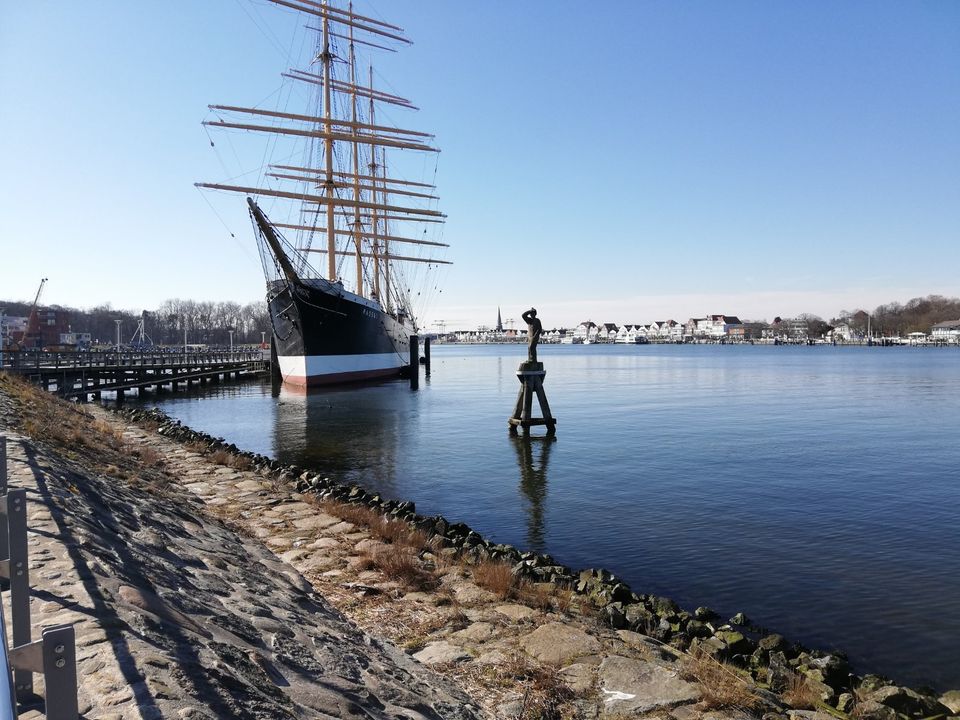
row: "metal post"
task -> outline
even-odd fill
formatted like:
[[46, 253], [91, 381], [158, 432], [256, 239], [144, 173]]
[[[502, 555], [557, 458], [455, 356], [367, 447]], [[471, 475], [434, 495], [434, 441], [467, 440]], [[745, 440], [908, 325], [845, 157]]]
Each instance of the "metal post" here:
[[410, 336], [409, 341], [410, 365], [410, 389], [417, 390], [419, 386], [419, 336], [415, 334]]
[[78, 720], [77, 677], [75, 641], [75, 633], [73, 625], [61, 625], [45, 629], [42, 634], [42, 659], [45, 687], [45, 715], [48, 720]]
[[7, 440], [6, 436], [0, 436], [0, 495], [7, 493]]
[[[8, 481], [7, 470], [7, 438], [4, 436], [0, 436], [0, 497], [6, 495], [8, 491], [7, 485]], [[0, 513], [0, 560], [9, 558], [8, 525], [6, 513]], [[6, 589], [7, 582], [2, 582], [2, 588]]]
[[424, 355], [425, 377], [430, 377], [431, 373], [431, 341], [430, 337], [425, 337], [423, 346], [424, 350]]
[[[26, 490], [21, 488], [8, 491], [6, 498], [6, 512], [8, 527], [9, 549], [9, 575], [11, 595], [10, 600], [13, 647], [29, 644], [31, 639], [29, 574], [27, 550]], [[16, 693], [18, 700], [24, 700], [33, 692], [32, 672], [18, 669], [13, 673]]]

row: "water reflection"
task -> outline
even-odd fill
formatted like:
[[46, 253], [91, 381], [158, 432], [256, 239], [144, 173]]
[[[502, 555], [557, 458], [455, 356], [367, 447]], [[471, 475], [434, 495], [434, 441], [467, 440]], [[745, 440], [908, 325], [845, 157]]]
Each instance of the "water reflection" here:
[[509, 437], [515, 449], [520, 473], [520, 488], [528, 503], [527, 536], [527, 545], [533, 552], [545, 552], [544, 507], [547, 491], [547, 477], [550, 452], [556, 439], [555, 437]]
[[322, 388], [308, 390], [281, 388], [274, 427], [274, 455], [280, 462], [305, 466], [330, 475], [343, 483], [356, 483], [392, 496], [396, 494], [398, 448], [404, 414], [404, 398], [409, 395], [400, 383], [390, 382], [378, 386]]

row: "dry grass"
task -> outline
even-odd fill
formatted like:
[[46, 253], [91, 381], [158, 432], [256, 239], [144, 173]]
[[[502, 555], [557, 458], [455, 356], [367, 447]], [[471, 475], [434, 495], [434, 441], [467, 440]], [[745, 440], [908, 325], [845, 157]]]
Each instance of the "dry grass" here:
[[760, 705], [760, 700], [746, 680], [735, 671], [704, 652], [698, 650], [686, 656], [681, 665], [681, 674], [684, 678], [695, 682], [699, 685], [702, 695], [702, 701], [707, 709], [738, 709], [748, 712]]
[[[214, 451], [207, 455], [207, 459], [216, 465], [220, 465], [242, 471], [247, 470], [253, 467], [253, 461], [244, 455], [238, 455], [227, 450], [220, 449]], [[191, 449], [196, 450], [196, 446], [203, 447], [201, 443], [190, 443]], [[200, 452], [204, 452], [201, 448]]]
[[358, 564], [362, 568], [379, 570], [389, 579], [397, 581], [407, 589], [416, 590], [427, 590], [435, 588], [438, 583], [436, 576], [425, 569], [414, 553], [407, 549], [388, 547], [381, 547], [364, 554]]
[[254, 466], [253, 460], [246, 456], [234, 454], [230, 463], [230, 467], [239, 471], [250, 471]]
[[820, 692], [806, 676], [800, 673], [791, 673], [788, 678], [787, 685], [781, 695], [784, 702], [794, 709], [816, 709], [822, 702]]
[[859, 684], [851, 689], [851, 693], [854, 699], [853, 706], [849, 713], [849, 717], [857, 719], [864, 715], [865, 703], [867, 703], [870, 692], [864, 689]]
[[556, 668], [535, 664], [522, 654], [518, 652], [502, 664], [488, 665], [463, 665], [450, 668], [451, 673], [457, 676], [466, 684], [476, 690], [475, 695], [482, 696], [494, 693], [518, 692], [522, 694], [521, 709], [517, 720], [559, 720], [577, 716], [571, 702], [578, 697], [563, 681]]
[[554, 597], [557, 589], [549, 583], [537, 583], [524, 579], [518, 583], [515, 594], [519, 601], [531, 607], [547, 612], [555, 608]]
[[132, 454], [140, 459], [145, 464], [152, 467], [159, 467], [163, 465], [165, 461], [162, 455], [153, 448], [148, 446], [138, 446], [132, 450]]
[[376, 524], [371, 528], [377, 536], [387, 543], [409, 548], [419, 552], [427, 547], [429, 539], [425, 533], [412, 527], [402, 520], [388, 519], [381, 516]]
[[17, 428], [37, 442], [45, 445], [64, 459], [82, 463], [86, 468], [112, 479], [125, 481], [128, 485], [157, 496], [168, 497], [173, 490], [173, 479], [166, 471], [155, 451], [141, 447], [136, 440], [128, 439], [117, 425], [83, 406], [63, 400], [35, 386], [20, 378], [0, 373], [0, 391], [13, 400], [16, 414], [14, 423]]
[[515, 578], [512, 572], [511, 566], [498, 561], [484, 560], [472, 568], [473, 578], [477, 585], [493, 593], [500, 599], [506, 599], [512, 596], [515, 588]]
[[204, 454], [207, 450], [207, 446], [203, 442], [197, 441], [191, 441], [183, 443], [183, 447], [193, 452]]
[[358, 504], [343, 503], [329, 500], [323, 500], [318, 502], [323, 511], [340, 519], [353, 524], [372, 528], [375, 525], [379, 523], [381, 515], [367, 506]]
[[153, 419], [149, 418], [145, 418], [136, 422], [142, 428], [149, 431], [154, 432], [158, 430], [161, 426], [161, 423]]
[[330, 514], [352, 524], [367, 528], [373, 536], [388, 544], [417, 551], [433, 550], [430, 537], [424, 532], [412, 527], [403, 520], [387, 517], [369, 506], [325, 500], [320, 503], [321, 509]]
[[448, 571], [450, 568], [459, 563], [459, 552], [454, 549], [446, 547], [442, 537], [436, 536], [428, 539], [424, 550], [430, 553], [432, 557], [432, 562], [436, 572], [441, 573]]
[[498, 561], [487, 560], [470, 567], [475, 582], [479, 586], [493, 593], [502, 600], [511, 598], [530, 607], [546, 612], [553, 610], [563, 613], [569, 611], [574, 594], [568, 590], [560, 589], [549, 583], [537, 583], [524, 578], [518, 578], [513, 574], [511, 565]]

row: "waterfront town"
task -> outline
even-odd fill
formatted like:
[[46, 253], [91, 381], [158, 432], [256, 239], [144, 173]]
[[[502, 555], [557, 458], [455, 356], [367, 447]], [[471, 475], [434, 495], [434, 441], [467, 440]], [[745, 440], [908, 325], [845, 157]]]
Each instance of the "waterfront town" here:
[[[554, 328], [543, 331], [541, 343], [566, 344], [729, 343], [794, 344], [869, 344], [874, 342], [893, 345], [943, 345], [960, 344], [960, 319], [934, 323], [927, 333], [919, 330], [902, 334], [896, 331], [874, 332], [868, 314], [860, 312], [851, 316], [848, 321], [831, 325], [817, 317], [777, 318], [771, 323], [742, 321], [735, 315], [713, 314], [700, 318], [691, 318], [682, 323], [672, 319], [642, 324], [595, 323], [589, 319], [571, 328]], [[476, 330], [441, 333], [437, 339], [445, 342], [476, 343], [522, 341], [526, 335], [526, 328], [516, 328], [512, 319], [504, 323], [499, 313], [497, 323], [493, 328], [482, 327]]]
[[[960, 345], [960, 318], [931, 323], [883, 321], [882, 313], [869, 314], [861, 310], [827, 322], [812, 314], [788, 318], [777, 317], [771, 322], [742, 320], [736, 315], [711, 314], [681, 322], [672, 319], [643, 323], [624, 323], [584, 321], [575, 326], [544, 329], [540, 342], [546, 344], [679, 344], [683, 343], [822, 344]], [[200, 313], [133, 313], [113, 312], [106, 316], [59, 307], [29, 307], [19, 316], [0, 311], [0, 346], [3, 350], [42, 349], [65, 351], [117, 346], [188, 345], [194, 348], [262, 344], [266, 333], [262, 328], [265, 318], [254, 303], [225, 312], [220, 306], [234, 307], [235, 303], [196, 303]], [[495, 343], [526, 342], [526, 327], [512, 319], [503, 320], [498, 308], [496, 325], [467, 330], [447, 330], [441, 323], [422, 333], [440, 343]]]

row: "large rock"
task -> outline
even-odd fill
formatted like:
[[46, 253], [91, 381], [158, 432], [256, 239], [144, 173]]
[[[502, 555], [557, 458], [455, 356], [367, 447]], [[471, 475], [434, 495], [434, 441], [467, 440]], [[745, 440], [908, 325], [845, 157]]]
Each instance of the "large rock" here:
[[953, 714], [960, 715], [960, 690], [952, 690], [942, 695], [939, 699], [940, 703], [949, 708]]
[[602, 662], [598, 672], [604, 711], [612, 716], [624, 716], [645, 713], [660, 709], [668, 709], [682, 704], [696, 702], [701, 696], [698, 686], [683, 679], [674, 671], [648, 661], [608, 655]]
[[440, 641], [427, 644], [424, 649], [416, 653], [413, 657], [421, 663], [428, 665], [457, 662], [464, 660], [469, 659], [470, 655], [462, 648], [445, 641]]
[[578, 629], [558, 623], [547, 623], [521, 639], [520, 646], [528, 654], [545, 663], [561, 665], [567, 664], [575, 658], [600, 652], [601, 645], [596, 638]]
[[624, 615], [630, 629], [635, 631], [648, 632], [658, 624], [659, 620], [655, 617], [654, 613], [641, 603], [634, 603], [624, 606]]
[[950, 715], [952, 711], [933, 697], [924, 696], [906, 687], [886, 686], [870, 694], [867, 699], [894, 709], [899, 713], [906, 715], [918, 717], [927, 717], [941, 714]]
[[867, 700], [856, 704], [857, 720], [898, 720], [897, 712], [892, 708], [875, 701]]
[[729, 656], [740, 654], [745, 655], [752, 653], [755, 645], [747, 638], [743, 634], [733, 630], [720, 630], [715, 633], [715, 637], [721, 640], [726, 647]]
[[595, 666], [588, 663], [576, 663], [562, 669], [559, 674], [561, 678], [570, 690], [577, 694], [584, 695], [593, 689], [595, 676]]

